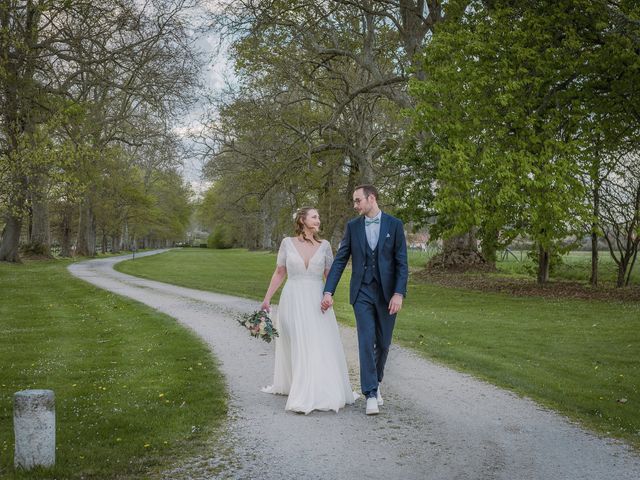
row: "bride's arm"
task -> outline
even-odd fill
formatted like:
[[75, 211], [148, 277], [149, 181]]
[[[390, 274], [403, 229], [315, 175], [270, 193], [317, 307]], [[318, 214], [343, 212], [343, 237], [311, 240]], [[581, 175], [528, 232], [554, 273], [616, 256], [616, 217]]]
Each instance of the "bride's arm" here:
[[325, 263], [324, 276], [325, 282], [327, 278], [331, 269], [334, 259], [330, 244], [327, 240], [322, 240], [325, 244], [324, 249], [325, 247]]
[[278, 265], [273, 274], [268, 288], [263, 301], [261, 305], [261, 310], [270, 311], [271, 309], [270, 303], [272, 297], [279, 288], [284, 280], [286, 276], [286, 266], [282, 265]]

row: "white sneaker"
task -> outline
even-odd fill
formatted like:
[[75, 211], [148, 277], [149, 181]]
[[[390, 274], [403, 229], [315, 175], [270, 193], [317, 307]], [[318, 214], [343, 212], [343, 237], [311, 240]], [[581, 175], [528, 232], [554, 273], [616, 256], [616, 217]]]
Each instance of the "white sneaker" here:
[[377, 415], [379, 412], [378, 403], [376, 398], [375, 397], [371, 397], [366, 399], [366, 414], [369, 415]]
[[377, 404], [380, 406], [384, 405], [384, 401], [381, 395], [380, 383], [378, 386], [376, 400], [377, 398]]

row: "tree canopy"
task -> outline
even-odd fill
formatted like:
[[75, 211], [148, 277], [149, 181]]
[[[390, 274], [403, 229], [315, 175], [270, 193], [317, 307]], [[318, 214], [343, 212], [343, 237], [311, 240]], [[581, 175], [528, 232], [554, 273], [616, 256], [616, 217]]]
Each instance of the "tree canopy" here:
[[[0, 260], [18, 261], [20, 237], [25, 229], [27, 238], [25, 250], [48, 256], [50, 247], [51, 207], [56, 209], [54, 217], [66, 233], [59, 237], [63, 254], [70, 253], [71, 230], [77, 231], [76, 252], [87, 255], [94, 255], [98, 223], [112, 235], [118, 248], [128, 243], [127, 232], [131, 218], [126, 217], [124, 204], [136, 203], [151, 218], [154, 214], [147, 207], [152, 189], [151, 178], [177, 171], [180, 160], [175, 144], [173, 129], [177, 114], [185, 111], [193, 101], [193, 93], [198, 86], [199, 59], [191, 44], [191, 10], [197, 3], [187, 0], [156, 0], [140, 3], [127, 0], [91, 1], [11, 0], [0, 5], [0, 103], [3, 107], [0, 122], [0, 208], [4, 218], [0, 248]], [[177, 194], [186, 195], [183, 185], [172, 184]], [[139, 230], [141, 236], [149, 234], [149, 230]], [[130, 179], [118, 178], [132, 172]], [[140, 190], [133, 195], [132, 187]], [[144, 222], [136, 221], [137, 228]]]

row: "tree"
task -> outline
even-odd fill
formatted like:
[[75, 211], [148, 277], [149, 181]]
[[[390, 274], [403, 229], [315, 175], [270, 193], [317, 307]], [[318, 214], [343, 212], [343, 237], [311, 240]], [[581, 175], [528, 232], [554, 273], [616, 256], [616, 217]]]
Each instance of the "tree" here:
[[42, 96], [36, 81], [37, 60], [41, 41], [40, 34], [40, 25], [43, 14], [47, 12], [49, 5], [33, 1], [21, 2], [10, 1], [0, 4], [0, 95], [2, 117], [0, 124], [0, 170], [2, 174], [2, 195], [6, 203], [6, 214], [0, 247], [0, 260], [18, 261], [18, 243], [28, 195], [28, 178], [35, 170], [30, 162], [29, 152], [37, 149], [34, 136], [39, 117], [38, 98]]
[[[199, 63], [189, 43], [189, 3], [184, 0], [146, 4], [141, 10], [131, 9], [124, 18], [115, 17], [116, 22], [107, 26], [101, 34], [110, 54], [100, 65], [75, 85], [75, 98], [89, 107], [86, 122], [81, 130], [87, 133], [76, 138], [88, 139], [90, 149], [96, 154], [85, 157], [82, 167], [84, 181], [90, 185], [93, 178], [100, 175], [103, 152], [114, 144], [142, 150], [169, 143], [171, 136], [170, 116], [185, 110], [193, 102], [192, 93], [197, 84]], [[82, 203], [78, 240], [78, 253], [92, 256], [95, 252], [95, 235], [94, 203], [89, 190]], [[167, 155], [147, 156], [143, 158], [154, 158], [166, 163]], [[171, 157], [174, 166], [178, 157]]]
[[586, 0], [519, 4], [508, 2], [472, 2], [461, 22], [445, 24], [424, 53], [425, 81], [414, 81], [411, 88], [419, 103], [412, 115], [415, 127], [425, 140], [421, 149], [432, 157], [423, 161], [436, 163], [434, 178], [429, 180], [435, 191], [439, 233], [445, 237], [478, 226], [484, 250], [494, 251], [497, 246], [507, 244], [516, 234], [525, 234], [535, 241], [538, 251], [538, 282], [548, 281], [551, 254], [569, 249], [566, 239], [580, 233], [580, 220], [591, 218], [585, 206], [586, 188], [580, 177], [583, 165], [579, 161], [591, 139], [584, 133], [597, 108], [603, 108], [589, 92], [602, 78], [603, 59], [593, 64], [592, 60], [599, 55], [599, 45], [593, 36], [604, 35], [610, 24], [602, 22], [601, 3]]
[[616, 286], [621, 287], [629, 285], [632, 271], [635, 265], [640, 245], [640, 164], [637, 154], [626, 156], [612, 175], [605, 180], [602, 185], [602, 199], [601, 222], [605, 239], [609, 247], [610, 253], [618, 267]]
[[184, 238], [188, 227], [192, 209], [190, 201], [192, 191], [177, 171], [165, 170], [156, 172], [149, 187], [148, 193], [153, 200], [153, 207], [147, 221], [149, 225], [143, 240], [146, 246], [165, 247], [170, 246], [175, 240]]
[[[232, 51], [236, 61], [236, 73], [241, 85], [237, 101], [230, 101], [220, 110], [225, 132], [209, 131], [215, 145], [210, 163], [223, 162], [222, 152], [235, 151], [250, 172], [273, 165], [259, 153], [268, 152], [272, 158], [281, 158], [280, 165], [288, 165], [283, 176], [281, 168], [264, 184], [251, 179], [254, 188], [262, 188], [262, 196], [271, 188], [289, 193], [292, 174], [300, 178], [313, 178], [310, 196], [329, 207], [330, 237], [338, 238], [348, 217], [353, 186], [365, 182], [377, 182], [385, 190], [394, 190], [388, 179], [396, 179], [398, 167], [385, 159], [399, 148], [406, 122], [399, 114], [401, 108], [411, 106], [406, 90], [414, 55], [436, 23], [442, 20], [440, 2], [408, 1], [399, 2], [337, 1], [312, 4], [305, 2], [247, 2], [229, 1], [216, 27], [232, 38]], [[239, 150], [253, 146], [258, 153], [249, 156]], [[345, 207], [337, 208], [336, 195], [328, 193], [337, 191]], [[251, 142], [240, 141], [252, 128]], [[253, 108], [250, 120], [244, 112]], [[262, 129], [267, 129], [273, 136], [263, 134]]]
[[632, 16], [638, 17], [640, 10], [636, 2], [598, 2], [599, 28], [593, 28], [585, 38], [586, 50], [589, 54], [584, 63], [589, 67], [583, 83], [582, 99], [589, 104], [590, 113], [581, 123], [581, 136], [584, 145], [581, 163], [585, 172], [585, 182], [588, 186], [592, 215], [591, 224], [588, 229], [591, 236], [592, 250], [592, 265], [591, 284], [595, 286], [598, 282], [598, 240], [603, 231], [600, 224], [601, 192], [603, 184], [618, 167], [620, 160], [630, 152], [638, 151], [640, 96], [637, 75], [640, 64], [638, 49], [640, 45], [640, 25], [630, 20]]
[[[190, 8], [196, 3], [188, 0], [154, 1], [141, 4], [112, 0], [98, 4], [89, 1], [59, 2], [49, 0], [5, 1], [0, 7], [1, 48], [0, 81], [3, 116], [0, 125], [0, 171], [4, 179], [1, 195], [6, 204], [6, 220], [0, 248], [0, 260], [17, 261], [21, 228], [26, 212], [31, 211], [32, 240], [46, 250], [47, 213], [48, 199], [45, 194], [52, 187], [47, 179], [51, 170], [63, 170], [78, 179], [85, 192], [92, 192], [91, 180], [100, 174], [99, 163], [107, 150], [115, 145], [141, 145], [158, 141], [158, 137], [167, 136], [171, 128], [170, 117], [189, 105], [191, 92], [197, 84], [198, 60], [190, 43]], [[40, 126], [67, 109], [76, 110], [59, 129], [65, 138], [61, 140], [59, 131], [54, 141], [64, 144], [67, 140], [75, 145], [76, 168], [36, 164], [33, 159], [42, 157], [27, 153], [39, 149], [37, 132]], [[79, 252], [90, 255], [95, 252], [95, 226], [90, 195], [84, 199], [79, 226]]]

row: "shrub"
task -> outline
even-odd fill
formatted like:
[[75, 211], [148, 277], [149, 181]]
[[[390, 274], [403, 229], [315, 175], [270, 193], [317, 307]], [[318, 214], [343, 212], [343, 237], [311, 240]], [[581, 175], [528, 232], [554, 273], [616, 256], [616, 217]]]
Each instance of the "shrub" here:
[[225, 249], [232, 248], [233, 244], [233, 240], [230, 232], [227, 226], [221, 225], [214, 228], [213, 232], [209, 235], [207, 245], [209, 248], [216, 249]]

